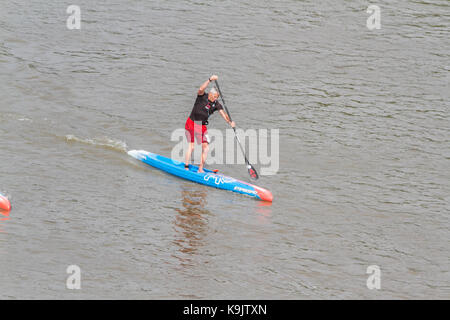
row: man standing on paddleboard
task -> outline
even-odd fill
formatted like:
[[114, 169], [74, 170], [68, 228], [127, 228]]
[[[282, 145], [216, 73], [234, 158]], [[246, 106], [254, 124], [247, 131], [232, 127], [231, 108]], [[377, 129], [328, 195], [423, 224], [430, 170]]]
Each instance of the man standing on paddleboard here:
[[185, 169], [188, 170], [192, 152], [194, 148], [194, 142], [197, 141], [197, 144], [202, 144], [202, 149], [201, 162], [199, 166], [198, 172], [203, 173], [203, 167], [207, 157], [209, 149], [209, 138], [207, 134], [208, 117], [216, 111], [220, 113], [224, 120], [234, 128], [235, 127], [235, 123], [229, 119], [228, 115], [224, 111], [222, 105], [217, 101], [219, 94], [214, 87], [206, 95], [205, 91], [211, 81], [219, 80], [217, 75], [212, 75], [209, 79], [202, 84], [198, 91], [197, 97], [190, 115], [187, 119], [185, 126], [185, 133], [189, 146], [186, 153], [185, 164]]

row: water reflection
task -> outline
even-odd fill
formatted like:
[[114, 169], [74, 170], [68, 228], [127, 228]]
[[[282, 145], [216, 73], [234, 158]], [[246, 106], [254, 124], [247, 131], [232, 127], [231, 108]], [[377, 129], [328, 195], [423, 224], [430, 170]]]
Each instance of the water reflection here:
[[270, 220], [272, 212], [272, 202], [261, 201], [257, 201], [256, 209], [255, 212], [256, 212], [258, 221], [262, 224], [266, 224], [270, 223]]
[[3, 229], [3, 225], [2, 222], [10, 219], [9, 215], [9, 211], [7, 211], [0, 209], [0, 233], [4, 233], [6, 231]]
[[181, 254], [175, 258], [180, 259], [182, 265], [191, 265], [191, 258], [203, 244], [203, 239], [206, 233], [207, 227], [207, 217], [210, 213], [205, 207], [207, 204], [207, 191], [203, 187], [190, 184], [182, 185], [181, 200], [181, 207], [176, 209], [177, 213], [174, 223], [174, 228], [178, 234], [174, 243], [179, 248], [178, 252]]
[[8, 211], [0, 209], [0, 219], [4, 217], [9, 217], [9, 212], [11, 211]]

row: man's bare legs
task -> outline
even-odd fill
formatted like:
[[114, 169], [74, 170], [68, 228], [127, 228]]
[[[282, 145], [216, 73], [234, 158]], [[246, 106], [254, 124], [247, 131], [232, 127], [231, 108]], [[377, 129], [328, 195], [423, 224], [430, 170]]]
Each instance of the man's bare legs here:
[[206, 141], [205, 143], [202, 143], [202, 149], [201, 162], [199, 166], [198, 172], [202, 173], [203, 171], [204, 173], [203, 168], [204, 164], [208, 155], [209, 149], [209, 145]]
[[[190, 142], [188, 146], [188, 149], [186, 153], [185, 160], [185, 164], [188, 165], [190, 164], [191, 155], [194, 148], [194, 142]], [[190, 169], [186, 168], [184, 169], [188, 170]]]

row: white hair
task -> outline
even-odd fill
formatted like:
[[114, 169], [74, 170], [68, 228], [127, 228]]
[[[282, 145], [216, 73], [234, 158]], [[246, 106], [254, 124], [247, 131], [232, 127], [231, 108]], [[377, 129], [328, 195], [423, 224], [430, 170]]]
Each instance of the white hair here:
[[214, 94], [218, 94], [217, 90], [213, 87], [213, 89], [212, 87], [209, 91], [209, 93]]

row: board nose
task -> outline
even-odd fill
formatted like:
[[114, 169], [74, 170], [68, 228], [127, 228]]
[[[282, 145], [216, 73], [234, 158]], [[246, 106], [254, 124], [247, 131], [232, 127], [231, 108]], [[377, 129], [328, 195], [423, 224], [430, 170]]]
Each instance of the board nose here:
[[272, 202], [273, 200], [273, 196], [271, 192], [270, 191], [260, 187], [254, 186], [255, 190], [256, 190], [257, 194], [261, 200], [266, 201]]

